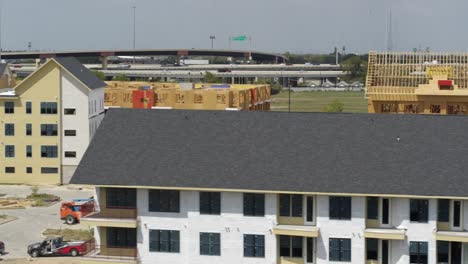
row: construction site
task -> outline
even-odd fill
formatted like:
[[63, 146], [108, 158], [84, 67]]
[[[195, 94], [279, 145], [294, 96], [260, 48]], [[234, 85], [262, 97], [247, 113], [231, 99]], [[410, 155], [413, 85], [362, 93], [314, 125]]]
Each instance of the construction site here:
[[251, 85], [229, 84], [180, 83], [162, 83], [140, 82], [122, 82], [112, 81], [107, 83], [108, 86], [105, 90], [105, 95], [104, 102], [106, 108], [118, 107], [125, 108], [168, 109], [219, 110], [248, 111], [269, 111], [271, 100], [271, 89], [269, 85]]
[[368, 112], [372, 113], [445, 114], [468, 114], [468, 54], [456, 53], [410, 52], [370, 52], [369, 57], [366, 95], [368, 99]]

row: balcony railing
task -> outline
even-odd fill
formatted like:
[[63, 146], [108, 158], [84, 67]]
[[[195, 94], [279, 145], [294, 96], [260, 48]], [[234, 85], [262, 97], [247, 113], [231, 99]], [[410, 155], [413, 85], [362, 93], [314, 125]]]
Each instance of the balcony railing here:
[[136, 247], [116, 247], [102, 246], [94, 245], [92, 249], [83, 257], [104, 260], [108, 260], [129, 261], [131, 264], [137, 260], [138, 252]]
[[104, 207], [100, 209], [96, 208], [88, 214], [87, 214], [85, 218], [100, 218], [119, 219], [136, 219], [137, 217], [137, 210], [136, 208], [124, 207]]

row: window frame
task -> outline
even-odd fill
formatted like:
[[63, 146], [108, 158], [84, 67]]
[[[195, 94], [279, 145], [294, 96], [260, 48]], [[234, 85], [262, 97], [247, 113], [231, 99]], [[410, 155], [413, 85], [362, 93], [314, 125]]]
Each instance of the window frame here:
[[75, 151], [65, 151], [64, 153], [64, 157], [67, 158], [76, 158], [77, 156], [77, 152]]
[[26, 136], [32, 136], [32, 132], [33, 128], [32, 130], [32, 125], [31, 123], [27, 123], [26, 126]]
[[[427, 199], [410, 199], [409, 204], [410, 202], [410, 209], [409, 207], [410, 215], [410, 222], [413, 223], [428, 223], [429, 221], [429, 200]], [[421, 206], [424, 202], [425, 204], [425, 210], [426, 208], [425, 212]], [[413, 210], [413, 205], [417, 205], [417, 210]], [[414, 220], [413, 216], [419, 218]], [[423, 215], [420, 214], [425, 214]]]
[[15, 112], [15, 102], [10, 101], [6, 101], [5, 103], [4, 101], [4, 114], [14, 114]]
[[199, 211], [200, 215], [221, 215], [221, 192], [199, 192]]
[[[329, 261], [344, 262], [352, 262], [352, 239], [348, 238], [329, 238]], [[338, 242], [338, 248], [336, 249], [331, 245], [334, 241]], [[337, 253], [338, 258], [336, 259], [331, 257], [333, 252], [337, 252], [338, 254]], [[345, 244], [344, 242], [349, 242], [349, 250], [348, 248], [344, 248]], [[345, 251], [349, 251], [349, 255], [345, 255], [344, 252], [347, 252]], [[345, 259], [345, 258], [349, 256], [349, 259]]]
[[32, 147], [32, 145], [26, 145], [26, 157], [28, 158], [32, 158], [33, 154]]
[[[199, 254], [203, 256], [221, 256], [221, 235], [220, 233], [208, 232], [200, 232], [199, 235], [199, 241], [200, 249]], [[204, 237], [207, 236], [209, 242], [205, 243], [204, 242]], [[208, 251], [204, 250], [208, 249]]]
[[148, 208], [149, 212], [164, 213], [180, 213], [180, 191], [176, 190], [169, 190], [153, 189], [149, 189], [148, 192]]
[[[64, 115], [76, 115], [76, 108], [64, 108]], [[68, 113], [66, 112], [70, 111], [73, 113]]]
[[32, 174], [33, 172], [33, 168], [31, 167], [26, 167], [26, 174]]
[[58, 158], [58, 146], [54, 145], [41, 145], [41, 158], [48, 158], [46, 159], [53, 158]]
[[438, 199], [437, 202], [437, 221], [440, 222], [449, 223], [450, 221], [450, 199]]
[[304, 196], [299, 194], [279, 194], [279, 213], [280, 217], [286, 217], [303, 218], [304, 216]]
[[[412, 264], [427, 264], [428, 262], [428, 242], [424, 241], [410, 241], [409, 246], [409, 263]], [[425, 255], [424, 252], [422, 252], [421, 254], [421, 245], [425, 245], [426, 250]], [[412, 245], [415, 244], [417, 249], [417, 252], [412, 252]], [[417, 260], [416, 262], [412, 262], [412, 255], [416, 255]], [[425, 262], [421, 262], [420, 257], [421, 259], [421, 255], [424, 259], [424, 255], [425, 256]]]
[[[305, 249], [304, 248], [304, 237], [299, 236], [279, 235], [279, 256], [282, 257], [300, 259], [305, 257], [303, 253], [307, 250]], [[286, 242], [287, 246], [282, 245], [282, 242]], [[298, 246], [296, 245], [300, 245], [300, 249]], [[285, 255], [284, 252], [288, 252]], [[297, 250], [299, 251], [294, 251]]]
[[26, 101], [26, 114], [32, 114], [32, 102], [28, 101], [27, 103]]
[[243, 214], [244, 216], [253, 217], [264, 217], [265, 215], [265, 194], [261, 193], [243, 193]]
[[58, 136], [58, 125], [56, 124], [41, 124], [40, 126], [41, 132], [41, 136]]
[[5, 158], [15, 158], [15, 145], [5, 145]]
[[5, 123], [4, 126], [4, 135], [7, 136], [15, 136], [15, 124], [13, 123]]
[[[69, 137], [73, 136], [77, 136], [77, 131], [73, 129], [66, 129], [68, 130], [64, 130], [64, 136]], [[67, 133], [68, 131], [68, 135]]]
[[[329, 219], [332, 220], [352, 220], [352, 197], [346, 196], [329, 196]], [[349, 208], [346, 208], [347, 205], [349, 205]], [[338, 208], [333, 208], [336, 206]]]
[[379, 199], [378, 197], [374, 197], [370, 196], [366, 198], [366, 219], [373, 220], [378, 220], [379, 218]]
[[40, 105], [40, 113], [43, 114], [48, 114], [46, 115], [52, 114], [56, 114], [58, 113], [57, 108], [58, 110], [58, 103], [56, 102], [41, 102]]
[[[265, 258], [265, 235], [249, 234], [244, 234], [243, 237], [244, 254], [243, 255], [244, 257], [253, 258]], [[251, 248], [252, 255], [247, 254], [251, 251], [247, 250], [249, 249]], [[248, 244], [249, 240], [251, 240], [252, 241], [251, 245]]]
[[41, 174], [57, 174], [59, 173], [59, 169], [56, 167], [41, 167]]
[[13, 174], [17, 173], [15, 171], [15, 167], [9, 166], [7, 167], [5, 167], [5, 174]]
[[137, 193], [136, 189], [130, 188], [106, 188], [106, 202], [105, 207], [111, 209], [136, 209], [137, 203]]
[[[149, 229], [149, 242], [148, 244], [149, 248], [149, 252], [170, 253], [180, 253], [180, 230], [154, 229]], [[163, 244], [167, 246], [167, 250], [162, 249]], [[167, 239], [163, 240], [160, 238], [167, 237]], [[152, 236], [156, 235], [156, 239]], [[156, 247], [152, 246], [156, 243]]]
[[137, 244], [137, 234], [136, 229], [130, 228], [107, 227], [106, 234], [106, 247], [111, 248], [136, 248]]

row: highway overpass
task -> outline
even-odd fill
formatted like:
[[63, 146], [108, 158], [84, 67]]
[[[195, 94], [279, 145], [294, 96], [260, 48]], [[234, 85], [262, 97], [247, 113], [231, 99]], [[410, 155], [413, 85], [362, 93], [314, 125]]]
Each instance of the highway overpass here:
[[288, 59], [284, 56], [279, 54], [253, 51], [227, 50], [203, 49], [136, 49], [132, 50], [106, 50], [88, 51], [48, 51], [14, 52], [3, 52], [1, 55], [2, 59], [43, 59], [55, 57], [97, 57], [101, 58], [103, 68], [107, 69], [107, 61], [109, 56], [174, 56], [178, 57], [185, 56], [208, 56], [231, 57], [239, 58], [238, 57], [251, 58], [256, 61], [267, 61], [279, 63], [285, 62]]

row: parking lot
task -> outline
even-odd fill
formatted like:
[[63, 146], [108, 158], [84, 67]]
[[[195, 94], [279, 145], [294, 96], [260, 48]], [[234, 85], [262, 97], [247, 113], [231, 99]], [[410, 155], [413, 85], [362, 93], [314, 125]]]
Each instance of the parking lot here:
[[[0, 215], [16, 216], [17, 220], [0, 225], [0, 240], [4, 242], [7, 254], [3, 255], [2, 259], [6, 260], [11, 259], [7, 263], [21, 263], [21, 260], [12, 260], [20, 258], [24, 259], [29, 257], [26, 251], [29, 244], [43, 240], [42, 232], [47, 228], [56, 229], [63, 229], [68, 228], [77, 229], [88, 228], [76, 224], [71, 226], [67, 225], [61, 220], [59, 212], [61, 201], [48, 207], [34, 207], [23, 209], [16, 209], [0, 210]], [[39, 193], [47, 193], [56, 195], [60, 197], [62, 201], [70, 201], [77, 198], [88, 198], [93, 195], [92, 189], [79, 189], [75, 187], [61, 186], [48, 186], [39, 188]], [[16, 197], [20, 198], [25, 197], [31, 193], [31, 186], [18, 185], [0, 185], [0, 194], [5, 194], [5, 197]], [[59, 258], [48, 258], [50, 262], [37, 262], [38, 260], [29, 263], [61, 263]]]

